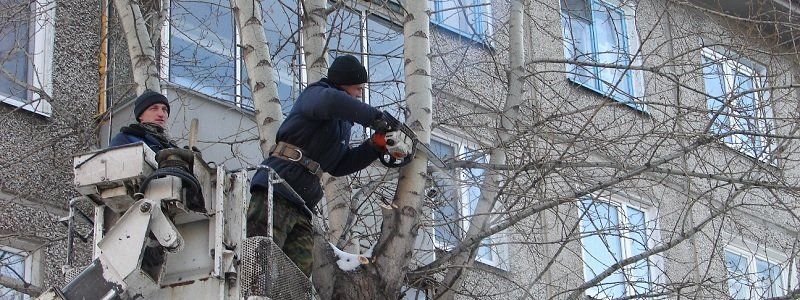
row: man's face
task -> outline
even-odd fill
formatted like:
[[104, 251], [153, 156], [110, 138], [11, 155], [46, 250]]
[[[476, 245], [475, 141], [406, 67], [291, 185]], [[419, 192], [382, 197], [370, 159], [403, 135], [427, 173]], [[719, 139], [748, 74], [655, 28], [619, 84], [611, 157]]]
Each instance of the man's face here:
[[164, 128], [169, 115], [167, 106], [161, 103], [157, 103], [150, 106], [140, 115], [139, 120], [142, 123], [153, 123], [158, 125]]
[[362, 93], [364, 86], [364, 84], [357, 84], [353, 85], [342, 85], [341, 87], [350, 95], [355, 98], [360, 98], [362, 97]]

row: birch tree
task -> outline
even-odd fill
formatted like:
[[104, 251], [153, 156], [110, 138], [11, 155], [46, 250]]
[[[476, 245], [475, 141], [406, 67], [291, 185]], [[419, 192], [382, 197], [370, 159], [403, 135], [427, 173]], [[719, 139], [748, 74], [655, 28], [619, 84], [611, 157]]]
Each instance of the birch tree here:
[[274, 71], [270, 56], [269, 46], [266, 38], [262, 16], [261, 1], [247, 0], [231, 0], [231, 5], [240, 34], [242, 46], [243, 58], [249, 75], [248, 80], [255, 108], [255, 120], [258, 127], [260, 148], [264, 157], [268, 157], [270, 149], [274, 144], [278, 129], [283, 119], [277, 88], [273, 75]]
[[[490, 154], [489, 164], [498, 165], [506, 164], [506, 150], [514, 137], [510, 134], [518, 123], [519, 111], [523, 101], [525, 80], [525, 43], [523, 39], [525, 30], [524, 23], [525, 0], [512, 0], [509, 18], [509, 46], [508, 51], [509, 65], [507, 94], [503, 109], [498, 115], [500, 120], [496, 136], [498, 138], [490, 148]], [[480, 236], [482, 232], [486, 230], [492, 216], [502, 184], [502, 177], [493, 170], [488, 171], [480, 185], [481, 194], [473, 215], [469, 221], [469, 227], [463, 240], [468, 241]], [[460, 252], [455, 253], [450, 263], [455, 268], [450, 268], [445, 275], [441, 287], [434, 298], [444, 297], [446, 299], [453, 298], [455, 293], [451, 287], [460, 286], [463, 269], [457, 266], [471, 266], [476, 259], [477, 244]]]
[[142, 93], [146, 90], [151, 90], [161, 92], [161, 87], [153, 42], [145, 24], [141, 9], [138, 2], [127, 0], [114, 0], [114, 4], [122, 24], [128, 46], [128, 50], [131, 61], [133, 80], [136, 87], [137, 95]]
[[[392, 206], [384, 209], [382, 213], [383, 219], [381, 234], [373, 252], [374, 258], [377, 262], [378, 273], [382, 274], [381, 283], [381, 294], [390, 297], [396, 294], [402, 286], [401, 279], [404, 275], [412, 253], [414, 242], [419, 230], [419, 218], [422, 211], [422, 195], [425, 179], [422, 175], [425, 171], [428, 159], [424, 153], [418, 153], [411, 163], [401, 170]], [[432, 83], [431, 78], [429, 10], [427, 1], [410, 1], [405, 5], [406, 13], [403, 26], [404, 38], [404, 55], [406, 82], [405, 98], [410, 114], [406, 122], [417, 134], [420, 143], [430, 143], [432, 119]]]

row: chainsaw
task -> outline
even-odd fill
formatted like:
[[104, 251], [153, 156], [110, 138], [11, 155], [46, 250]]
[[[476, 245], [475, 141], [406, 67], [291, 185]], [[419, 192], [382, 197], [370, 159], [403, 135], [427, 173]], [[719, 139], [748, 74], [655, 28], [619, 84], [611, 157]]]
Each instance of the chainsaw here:
[[390, 168], [398, 168], [406, 165], [411, 162], [417, 150], [421, 151], [427, 155], [429, 161], [439, 168], [446, 168], [447, 166], [444, 161], [435, 154], [425, 143], [421, 142], [415, 132], [409, 127], [392, 116], [389, 112], [384, 111], [383, 116], [388, 125], [385, 132], [378, 132], [384, 134], [386, 149], [386, 153], [379, 158], [383, 165]]

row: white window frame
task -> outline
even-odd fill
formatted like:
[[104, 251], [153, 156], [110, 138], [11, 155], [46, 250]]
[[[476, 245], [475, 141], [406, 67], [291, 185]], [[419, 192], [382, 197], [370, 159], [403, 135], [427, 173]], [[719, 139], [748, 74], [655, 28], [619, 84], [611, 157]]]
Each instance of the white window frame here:
[[[568, 80], [616, 101], [623, 103], [630, 107], [639, 111], [647, 113], [649, 108], [645, 105], [644, 92], [645, 87], [644, 80], [644, 73], [640, 70], [630, 69], [625, 72], [630, 72], [630, 83], [631, 91], [621, 91], [626, 93], [630, 93], [629, 97], [623, 99], [614, 95], [613, 91], [605, 92], [595, 86], [604, 84], [600, 78], [600, 72], [594, 66], [594, 71], [590, 72], [591, 80], [596, 83], [589, 85], [581, 83], [570, 76], [570, 72], [573, 67], [571, 63], [565, 63], [565, 70]], [[640, 46], [635, 16], [636, 10], [634, 1], [606, 0], [586, 0], [591, 9], [594, 2], [602, 2], [609, 6], [621, 10], [624, 17], [624, 31], [626, 53], [631, 60], [630, 67], [638, 67], [642, 65], [641, 55], [638, 55]], [[568, 48], [572, 47], [570, 40], [567, 36], [562, 36], [564, 43], [564, 57], [569, 60], [573, 59], [568, 56], [569, 52]], [[593, 52], [597, 48], [594, 27], [594, 20], [592, 19], [591, 38]], [[561, 23], [566, 17], [563, 8], [559, 8]], [[572, 30], [571, 28], [562, 28], [563, 35]], [[559, 6], [563, 5], [564, 0], [560, 0]]]
[[[24, 272], [23, 276], [24, 282], [28, 283], [32, 283], [33, 273], [33, 255], [26, 251], [20, 250], [9, 246], [1, 245], [0, 243], [0, 250], [7, 252], [13, 253], [17, 255], [22, 256], [25, 258], [23, 262], [24, 266]], [[28, 299], [31, 297], [20, 292], [23, 296], [24, 299]]]
[[[430, 15], [430, 22], [437, 26], [472, 40], [490, 45], [489, 37], [493, 34], [492, 11], [492, 5], [490, 0], [429, 0], [429, 7], [433, 13]], [[466, 17], [472, 17], [468, 21], [472, 27], [468, 29], [456, 28], [446, 23], [445, 16], [442, 6], [442, 2], [460, 2], [461, 5], [466, 7], [449, 9], [459, 11], [466, 9], [470, 10], [470, 14], [465, 14]], [[485, 24], [486, 28], [483, 28]]]
[[[731, 275], [728, 270], [725, 264], [725, 252], [730, 252], [745, 257], [748, 261], [747, 273], [749, 286], [751, 293], [752, 299], [760, 299], [758, 296], [753, 294], [752, 289], [758, 280], [757, 276], [756, 259], [770, 263], [781, 267], [781, 283], [784, 289], [778, 296], [786, 295], [787, 291], [800, 287], [798, 276], [799, 274], [797, 269], [792, 267], [797, 263], [793, 260], [789, 260], [789, 256], [776, 250], [753, 242], [744, 238], [727, 233], [722, 234], [727, 238], [729, 243], [723, 247], [723, 253], [722, 258], [724, 271], [727, 277]], [[726, 280], [727, 295], [732, 297], [728, 281]]]
[[[622, 251], [621, 258], [625, 259], [632, 256], [631, 243], [633, 239], [630, 237], [628, 208], [635, 209], [641, 211], [645, 214], [645, 227], [647, 239], [647, 248], [652, 249], [657, 246], [660, 236], [658, 229], [657, 214], [657, 209], [653, 207], [648, 207], [641, 205], [635, 201], [626, 197], [618, 196], [608, 196], [595, 193], [578, 198], [577, 203], [578, 222], [584, 222], [581, 214], [582, 206], [581, 202], [585, 200], [591, 200], [595, 202], [604, 202], [617, 209], [620, 236], [620, 248]], [[655, 285], [662, 281], [661, 272], [658, 270], [663, 270], [663, 257], [659, 254], [650, 255], [646, 260], [649, 265], [650, 289], [653, 289]], [[581, 266], [585, 282], [594, 278], [587, 278], [589, 274], [583, 255], [584, 251], [583, 238], [581, 238]], [[626, 280], [625, 284], [625, 296], [631, 296], [636, 294], [633, 285]], [[623, 273], [625, 278], [631, 278], [631, 266], [629, 265], [623, 268]], [[585, 294], [592, 297], [597, 296], [590, 294], [591, 287], [585, 291]], [[579, 224], [579, 228], [583, 225]], [[607, 299], [602, 297], [600, 299]]]
[[[733, 94], [735, 72], [743, 73], [751, 78], [754, 89], [761, 89], [766, 82], [766, 67], [755, 65], [732, 58], [707, 47], [702, 49], [703, 60], [708, 60], [712, 63], [721, 65], [723, 69], [723, 79], [726, 97], [720, 101], [728, 102], [728, 97]], [[763, 153], [755, 153], [746, 143], [745, 134], [732, 134], [722, 138], [723, 143], [729, 147], [749, 156], [768, 163], [775, 147], [766, 136], [758, 135], [748, 136], [752, 139], [758, 139], [763, 148]], [[756, 108], [755, 112], [757, 129], [762, 134], [770, 134], [773, 127], [772, 123], [773, 115], [771, 107], [767, 103], [769, 95], [765, 90], [764, 92], [752, 92]], [[729, 127], [731, 131], [747, 131], [747, 128], [740, 128], [737, 115], [731, 112], [731, 105], [736, 106], [739, 100], [737, 99], [730, 105], [725, 105], [722, 114], [726, 114], [728, 121], [725, 125]], [[708, 100], [706, 100], [706, 109], [708, 109]], [[719, 132], [726, 135], [726, 132]], [[704, 67], [707, 62], [703, 62]]]
[[[47, 95], [52, 95], [52, 63], [54, 43], [55, 1], [37, 0], [30, 3], [31, 12], [35, 15], [29, 24], [29, 38], [27, 51], [30, 55], [27, 59], [29, 63], [26, 82], [36, 89], [40, 89]], [[44, 98], [29, 89], [27, 92], [27, 99], [21, 99], [10, 97], [0, 95], [0, 102], [4, 103], [47, 117], [52, 116], [52, 108], [50, 103]]]
[[[508, 241], [505, 232], [502, 231], [484, 239], [483, 241], [489, 241], [492, 245], [486, 245], [495, 255], [489, 258], [476, 256], [474, 260], [504, 270], [509, 270], [508, 259]], [[469, 227], [469, 218], [463, 217], [473, 215], [469, 211], [469, 200], [467, 196], [469, 186], [465, 184], [469, 179], [466, 169], [459, 170], [457, 179], [459, 186], [457, 191], [459, 203], [459, 226], [465, 233]], [[455, 155], [459, 157], [463, 156], [470, 149], [480, 149], [476, 144], [452, 136], [448, 137], [438, 134], [433, 134], [432, 139], [453, 147], [455, 151]], [[450, 251], [455, 246], [437, 240], [436, 235], [435, 228], [431, 228], [432, 232], [432, 238], [434, 247], [445, 251]], [[501, 205], [496, 202], [494, 210], [500, 209]], [[432, 211], [432, 219], [436, 219], [436, 211]], [[489, 153], [484, 153], [487, 163], [489, 159]], [[462, 235], [456, 238], [463, 238]]]

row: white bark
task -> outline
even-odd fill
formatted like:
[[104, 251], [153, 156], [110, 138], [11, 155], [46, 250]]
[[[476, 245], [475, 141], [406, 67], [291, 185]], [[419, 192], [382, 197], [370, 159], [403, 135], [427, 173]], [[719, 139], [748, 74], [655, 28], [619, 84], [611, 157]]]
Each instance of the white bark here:
[[304, 47], [304, 54], [307, 67], [307, 77], [309, 83], [317, 81], [326, 76], [327, 68], [325, 45], [326, 43], [325, 30], [327, 23], [327, 12], [325, 0], [306, 0], [302, 1], [303, 11], [302, 19], [303, 21], [302, 28]]
[[147, 30], [140, 6], [135, 2], [127, 0], [114, 0], [114, 6], [115, 6], [122, 24], [126, 39], [132, 68], [133, 78], [136, 87], [137, 95], [148, 89], [151, 90], [161, 92], [161, 88], [157, 66], [155, 59], [155, 50], [149, 34]]
[[348, 252], [357, 253], [359, 248], [357, 242], [349, 237], [352, 236], [347, 232], [348, 220], [351, 218], [353, 206], [351, 202], [352, 191], [349, 185], [349, 181], [347, 177], [334, 177], [326, 174], [323, 178], [325, 196], [327, 201], [326, 205], [328, 209], [328, 224], [329, 230], [326, 234], [327, 239], [338, 247]]
[[[506, 152], [507, 144], [513, 139], [510, 133], [519, 119], [519, 108], [523, 99], [525, 76], [524, 62], [525, 58], [524, 33], [523, 21], [524, 15], [524, 0], [512, 0], [509, 21], [509, 60], [510, 70], [509, 74], [507, 96], [503, 111], [499, 114], [500, 120], [500, 126], [497, 132], [498, 139], [491, 148], [489, 163], [501, 165], [506, 164]], [[492, 211], [496, 203], [501, 182], [501, 175], [497, 169], [486, 169], [485, 179], [480, 185], [481, 194], [473, 214], [469, 219], [469, 227], [465, 236], [465, 240], [470, 240], [483, 234], [492, 216]], [[474, 263], [476, 251], [480, 245], [475, 245], [467, 250], [457, 253], [451, 261], [450, 265], [455, 266], [448, 269], [436, 298], [450, 299], [454, 296], [455, 288], [459, 287], [462, 280], [463, 271]]]
[[263, 25], [261, 1], [257, 0], [231, 0], [231, 6], [240, 34], [242, 53], [248, 75], [248, 83], [252, 92], [252, 96], [255, 110], [255, 120], [259, 130], [259, 143], [262, 154], [266, 157], [269, 153], [270, 147], [274, 144], [277, 131], [283, 119], [280, 102], [278, 96], [274, 73], [274, 69]]
[[[422, 192], [425, 182], [423, 175], [426, 173], [427, 161], [425, 154], [418, 152], [410, 164], [402, 168], [394, 200], [394, 209], [384, 209], [381, 234], [374, 252], [376, 257], [378, 272], [381, 276], [383, 293], [387, 295], [396, 293], [404, 282], [405, 272], [420, 225], [419, 220], [422, 204]], [[406, 84], [405, 92], [406, 100], [410, 114], [407, 119], [407, 123], [417, 134], [421, 142], [429, 143], [431, 134], [432, 114], [432, 92], [429, 31], [428, 1], [407, 1], [405, 7], [407, 12], [404, 22], [404, 52]]]

